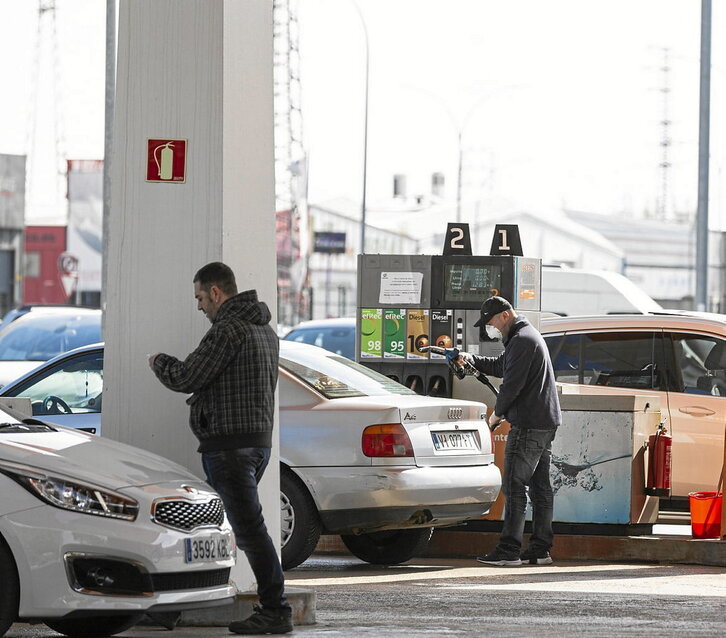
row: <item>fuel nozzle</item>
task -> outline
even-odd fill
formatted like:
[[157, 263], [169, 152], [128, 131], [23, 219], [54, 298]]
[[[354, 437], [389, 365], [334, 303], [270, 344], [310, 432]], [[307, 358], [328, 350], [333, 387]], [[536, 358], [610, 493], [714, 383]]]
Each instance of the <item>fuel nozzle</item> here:
[[460, 354], [460, 350], [457, 348], [445, 348], [437, 346], [433, 346], [425, 346], [418, 348], [422, 351], [428, 351], [445, 357], [451, 371], [460, 379], [464, 379], [468, 371], [463, 367], [457, 364], [456, 361]]
[[490, 389], [496, 397], [498, 393], [497, 389], [493, 386], [485, 374], [476, 369], [469, 361], [465, 360], [461, 366], [456, 361], [460, 354], [459, 348], [444, 348], [436, 346], [423, 346], [419, 348], [422, 352], [428, 351], [440, 355], [445, 356], [448, 364], [453, 374], [459, 379], [463, 379], [468, 375], [472, 375], [479, 381]]

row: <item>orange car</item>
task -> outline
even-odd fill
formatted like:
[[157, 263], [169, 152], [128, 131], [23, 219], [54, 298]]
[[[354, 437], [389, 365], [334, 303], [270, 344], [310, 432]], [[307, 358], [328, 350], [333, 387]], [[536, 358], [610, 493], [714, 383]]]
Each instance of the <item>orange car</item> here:
[[673, 437], [672, 456], [672, 498], [687, 498], [689, 492], [717, 489], [724, 455], [724, 425], [726, 421], [726, 315], [674, 312], [670, 313], [639, 315], [620, 315], [544, 318], [541, 323], [541, 330], [550, 351], [557, 382], [587, 386], [587, 392], [659, 395], [662, 414]]

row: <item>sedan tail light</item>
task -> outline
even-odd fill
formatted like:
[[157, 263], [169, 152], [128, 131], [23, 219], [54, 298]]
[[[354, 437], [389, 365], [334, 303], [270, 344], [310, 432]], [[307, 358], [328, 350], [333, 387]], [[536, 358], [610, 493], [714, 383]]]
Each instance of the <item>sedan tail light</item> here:
[[362, 437], [362, 450], [365, 455], [369, 457], [414, 457], [413, 449], [408, 435], [403, 425], [399, 423], [389, 424], [372, 425], [365, 428]]

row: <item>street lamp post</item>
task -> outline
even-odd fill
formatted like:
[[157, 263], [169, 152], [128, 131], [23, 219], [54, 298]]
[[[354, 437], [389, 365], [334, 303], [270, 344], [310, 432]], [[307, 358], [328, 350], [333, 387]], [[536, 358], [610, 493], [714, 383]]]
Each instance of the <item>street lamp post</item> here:
[[700, 84], [699, 131], [698, 199], [696, 223], [696, 281], [695, 302], [696, 310], [703, 311], [708, 311], [708, 247], [709, 161], [710, 105], [711, 32], [711, 23], [712, 9], [711, 0], [702, 0], [701, 31]]
[[457, 224], [461, 222], [461, 202], [462, 182], [463, 160], [463, 154], [462, 139], [463, 129], [459, 128], [457, 137], [458, 143], [458, 157], [457, 180], [456, 218]]
[[364, 94], [364, 113], [363, 136], [363, 158], [362, 181], [361, 207], [360, 214], [361, 218], [360, 223], [360, 250], [361, 254], [365, 254], [366, 214], [367, 166], [368, 110], [369, 74], [369, 42], [367, 28], [365, 21], [358, 5], [355, 0], [351, 0], [360, 20], [363, 31], [365, 47], [365, 66], [364, 71], [365, 75]]
[[456, 204], [456, 222], [460, 224], [462, 215], [462, 197], [463, 163], [464, 156], [463, 145], [463, 136], [465, 129], [471, 118], [480, 105], [491, 97], [491, 93], [484, 94], [475, 101], [466, 113], [464, 117], [459, 120], [453, 113], [444, 99], [435, 93], [426, 89], [419, 87], [410, 87], [431, 97], [440, 104], [448, 116], [457, 135], [457, 140], [458, 154]]

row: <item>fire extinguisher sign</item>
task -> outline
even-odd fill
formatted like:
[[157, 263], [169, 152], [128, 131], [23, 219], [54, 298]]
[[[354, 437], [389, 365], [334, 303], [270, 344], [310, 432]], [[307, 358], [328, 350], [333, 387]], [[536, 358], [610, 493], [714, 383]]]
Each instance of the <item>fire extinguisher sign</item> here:
[[147, 169], [146, 182], [181, 183], [185, 182], [187, 140], [181, 139], [147, 139]]

